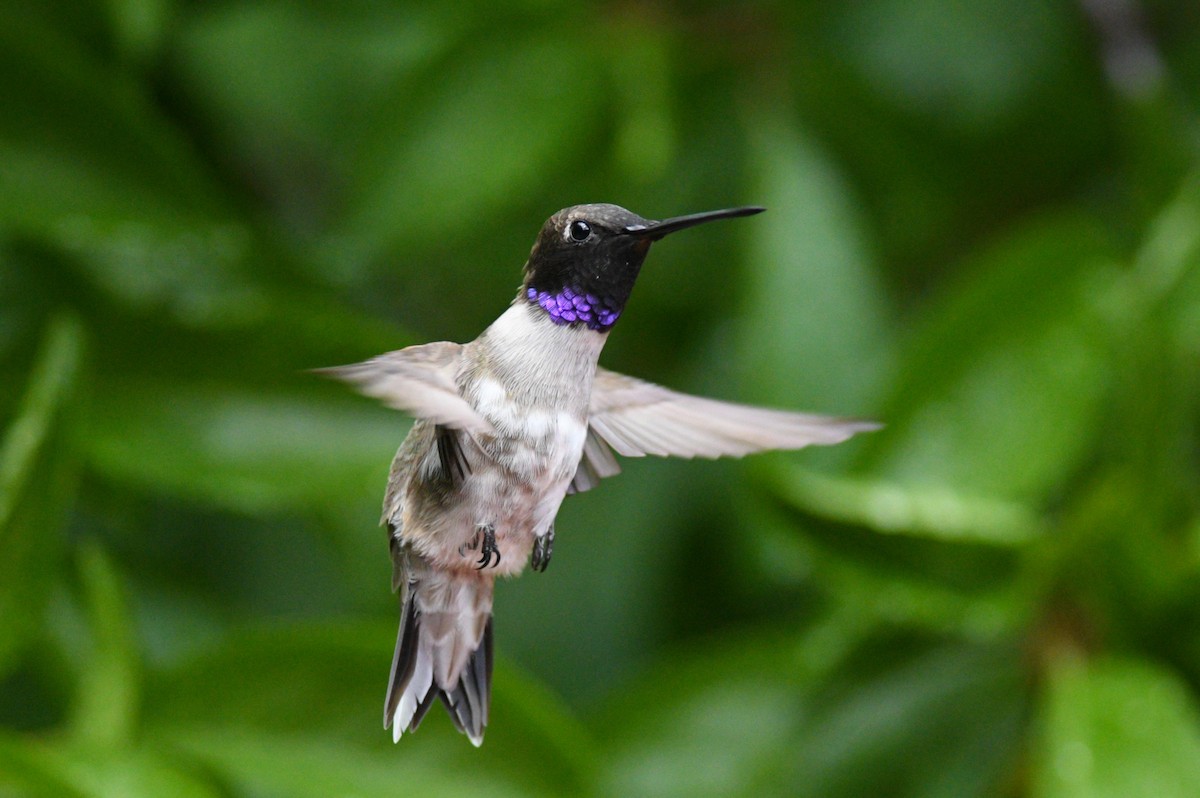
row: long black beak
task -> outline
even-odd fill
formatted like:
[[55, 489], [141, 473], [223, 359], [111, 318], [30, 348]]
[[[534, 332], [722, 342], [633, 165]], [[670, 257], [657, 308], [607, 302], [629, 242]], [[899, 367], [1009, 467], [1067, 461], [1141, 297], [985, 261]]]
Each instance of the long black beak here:
[[686, 228], [716, 220], [754, 215], [764, 211], [765, 207], [753, 206], [704, 212], [671, 218], [661, 221], [651, 221], [645, 225], [631, 225], [622, 230], [622, 234], [635, 236], [652, 241], [656, 241], [669, 234]]

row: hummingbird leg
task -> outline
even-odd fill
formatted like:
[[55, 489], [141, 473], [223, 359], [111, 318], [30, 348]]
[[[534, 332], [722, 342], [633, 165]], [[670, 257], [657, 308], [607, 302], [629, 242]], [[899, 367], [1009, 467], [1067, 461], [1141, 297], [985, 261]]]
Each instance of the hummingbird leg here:
[[[489, 524], [477, 527], [477, 535], [481, 535], [482, 541], [480, 545], [481, 557], [478, 562], [477, 570], [481, 570], [486, 567], [494, 567], [499, 564], [501, 557], [500, 551], [496, 543], [494, 526]], [[494, 554], [495, 562], [491, 562]]]
[[535, 571], [544, 572], [548, 566], [552, 554], [555, 532], [554, 527], [552, 524], [545, 534], [536, 537], [531, 559], [531, 566]]

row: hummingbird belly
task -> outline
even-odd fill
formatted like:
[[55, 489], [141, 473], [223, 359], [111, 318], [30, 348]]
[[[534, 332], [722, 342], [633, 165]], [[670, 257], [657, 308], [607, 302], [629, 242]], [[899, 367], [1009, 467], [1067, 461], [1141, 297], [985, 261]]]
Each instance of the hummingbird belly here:
[[[586, 424], [570, 412], [537, 408], [527, 409], [494, 406], [478, 408], [496, 427], [498, 435], [480, 441], [485, 451], [476, 454], [481, 461], [463, 483], [464, 504], [469, 510], [472, 536], [476, 528], [492, 526], [501, 560], [493, 570], [498, 574], [515, 574], [523, 570], [536, 538], [549, 530], [578, 466], [586, 433]], [[465, 558], [473, 564], [479, 556], [468, 549]]]
[[475, 572], [481, 556], [484, 533], [490, 527], [499, 559], [484, 570], [491, 575], [513, 575], [523, 570], [536, 538], [549, 530], [580, 462], [587, 427], [583, 421], [568, 413], [536, 410], [522, 415], [523, 424], [496, 424], [496, 435], [479, 436], [477, 444], [464, 436], [459, 440], [464, 467], [461, 479], [452, 485], [445, 482], [434, 425], [419, 420], [397, 454], [393, 484], [385, 501], [385, 518], [398, 538], [439, 569]]

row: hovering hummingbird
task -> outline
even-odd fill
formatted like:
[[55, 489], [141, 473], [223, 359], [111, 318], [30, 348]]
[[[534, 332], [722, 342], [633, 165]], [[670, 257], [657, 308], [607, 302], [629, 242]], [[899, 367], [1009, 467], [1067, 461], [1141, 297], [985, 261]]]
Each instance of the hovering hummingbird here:
[[458, 729], [479, 747], [488, 721], [493, 643], [493, 585], [496, 577], [547, 569], [555, 539], [555, 517], [565, 495], [587, 491], [620, 470], [614, 454], [713, 458], [837, 443], [877, 424], [734, 404], [691, 396], [597, 367], [600, 352], [625, 307], [651, 243], [677, 231], [706, 222], [760, 213], [761, 207], [734, 208], [653, 221], [611, 204], [586, 204], [563, 209], [545, 221], [524, 268], [524, 282], [508, 309], [475, 340], [466, 344], [439, 342], [407, 347], [358, 364], [321, 370], [417, 419], [393, 459], [382, 511], [393, 565], [392, 588], [401, 593], [401, 619], [385, 702], [384, 725], [398, 742], [403, 732], [415, 730], [436, 698], [442, 699]]

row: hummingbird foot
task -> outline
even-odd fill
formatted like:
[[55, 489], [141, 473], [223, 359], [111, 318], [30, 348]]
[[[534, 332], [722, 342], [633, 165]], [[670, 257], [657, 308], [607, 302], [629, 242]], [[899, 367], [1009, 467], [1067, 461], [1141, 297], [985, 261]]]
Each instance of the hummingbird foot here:
[[553, 525], [552, 524], [545, 534], [536, 537], [531, 558], [531, 566], [535, 571], [544, 572], [548, 565], [551, 558], [555, 533]]
[[[497, 566], [501, 560], [501, 553], [496, 543], [494, 526], [489, 524], [477, 527], [477, 537], [481, 538], [480, 547], [481, 556], [477, 565], [477, 571], [484, 568]], [[495, 561], [491, 562], [494, 555]]]

